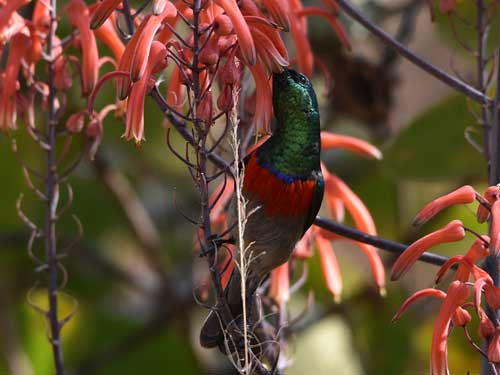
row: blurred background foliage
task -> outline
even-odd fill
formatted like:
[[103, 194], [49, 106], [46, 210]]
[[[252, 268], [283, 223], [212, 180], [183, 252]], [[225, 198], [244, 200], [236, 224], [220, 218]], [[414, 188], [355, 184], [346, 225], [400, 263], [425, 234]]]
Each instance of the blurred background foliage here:
[[[103, 142], [95, 162], [85, 161], [70, 180], [75, 196], [72, 210], [83, 224], [85, 234], [64, 260], [69, 277], [61, 305], [61, 314], [75, 314], [63, 330], [65, 360], [71, 374], [120, 375], [167, 373], [185, 374], [234, 373], [229, 364], [217, 353], [201, 349], [197, 342], [198, 332], [206, 311], [194, 302], [193, 291], [199, 287], [201, 271], [205, 266], [192, 251], [194, 228], [182, 218], [175, 205], [194, 218], [198, 213], [197, 197], [185, 168], [167, 150], [161, 113], [146, 100], [146, 142], [139, 148], [122, 140], [123, 123], [109, 118], [105, 122]], [[330, 32], [322, 22], [310, 23], [315, 51], [329, 67], [335, 84], [331, 98], [324, 95], [322, 76], [315, 79], [322, 105], [323, 128], [368, 139], [382, 149], [385, 158], [380, 162], [367, 161], [344, 151], [330, 151], [323, 156], [329, 168], [345, 179], [370, 209], [382, 237], [407, 243], [457, 217], [480, 232], [471, 207], [458, 207], [447, 210], [422, 228], [410, 228], [412, 217], [422, 205], [436, 196], [465, 183], [473, 184], [480, 192], [485, 186], [486, 166], [483, 158], [464, 138], [465, 128], [477, 127], [469, 111], [472, 104], [410, 65], [394, 56], [358, 26], [345, 19], [355, 51], [348, 54], [332, 47]], [[379, 298], [372, 285], [366, 259], [352, 246], [340, 243], [334, 246], [341, 265], [344, 285], [343, 302], [337, 306], [325, 288], [318, 259], [310, 259], [308, 284], [292, 297], [289, 310], [297, 314], [305, 307], [309, 289], [314, 292], [315, 304], [300, 323], [288, 351], [295, 361], [288, 374], [413, 374], [426, 372], [432, 331], [438, 305], [429, 301], [414, 308], [395, 325], [389, 321], [404, 299], [417, 289], [432, 286], [436, 267], [419, 263], [401, 282], [388, 284], [387, 298]], [[16, 213], [15, 203], [20, 193], [25, 193], [24, 209], [34, 220], [43, 221], [43, 207], [24, 185], [20, 168], [10, 149], [11, 137], [16, 139], [23, 157], [30, 165], [39, 166], [43, 156], [21, 129], [10, 136], [0, 135], [0, 333], [0, 374], [52, 374], [52, 359], [43, 318], [27, 302], [44, 306], [46, 297], [33, 263], [26, 254], [27, 233]], [[473, 58], [464, 52], [450, 33], [448, 19], [439, 15], [432, 25], [427, 8], [414, 5], [419, 1], [401, 2], [358, 0], [357, 4], [377, 22], [393, 33], [397, 32], [401, 14], [412, 17], [404, 41], [419, 54], [445, 68], [451, 58], [464, 77], [474, 78]], [[144, 241], [131, 229], [130, 220], [105, 178], [120, 175], [119, 184], [143, 204], [156, 229], [152, 239]], [[479, 373], [479, 358], [460, 333], [451, 336], [449, 354], [452, 373]], [[68, 215], [59, 222], [59, 247], [70, 242], [76, 231], [75, 222]], [[442, 254], [455, 255], [467, 248], [464, 242], [436, 249]], [[110, 86], [99, 95], [97, 108], [113, 100], [114, 90]], [[472, 3], [466, 1], [459, 3], [464, 17], [474, 17]], [[69, 108], [81, 107], [76, 90], [70, 97]], [[475, 39], [471, 29], [459, 29], [460, 33], [472, 44]], [[382, 254], [388, 269], [395, 258]], [[173, 142], [182, 147], [182, 140], [172, 132]], [[35, 252], [43, 252], [42, 243], [36, 243]], [[482, 135], [472, 133], [479, 143]]]

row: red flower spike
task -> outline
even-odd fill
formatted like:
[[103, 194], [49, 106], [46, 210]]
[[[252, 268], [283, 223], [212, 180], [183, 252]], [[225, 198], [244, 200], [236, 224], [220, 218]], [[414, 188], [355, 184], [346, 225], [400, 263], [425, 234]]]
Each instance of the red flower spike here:
[[327, 286], [330, 291], [334, 297], [334, 302], [339, 303], [341, 299], [342, 283], [340, 269], [330, 241], [316, 234], [315, 239], [319, 254], [323, 275]]
[[490, 255], [498, 256], [500, 252], [500, 200], [496, 200], [493, 204], [491, 208], [492, 221], [490, 235], [491, 235], [490, 246]]
[[289, 285], [289, 262], [285, 262], [285, 263], [276, 268], [277, 269], [272, 270], [271, 275], [270, 289], [269, 296], [275, 300], [279, 304], [288, 302], [290, 296]]
[[324, 131], [321, 131], [321, 146], [324, 151], [331, 148], [339, 148], [348, 150], [373, 159], [382, 160], [382, 154], [380, 150], [374, 146], [364, 141], [357, 138], [343, 135], [340, 135]]
[[426, 223], [428, 221], [444, 209], [453, 205], [460, 204], [466, 204], [471, 203], [475, 201], [476, 193], [473, 187], [467, 185], [459, 188], [450, 193], [440, 197], [434, 200], [428, 204], [418, 213], [413, 221], [413, 225], [416, 226]]
[[151, 50], [149, 54], [149, 59], [147, 63], [145, 72], [142, 79], [133, 84], [127, 104], [127, 110], [126, 129], [123, 135], [127, 141], [128, 140], [134, 139], [137, 145], [144, 139], [144, 102], [145, 96], [151, 88], [150, 83], [150, 77], [152, 73], [164, 64], [167, 53], [166, 46], [159, 42], [154, 41], [151, 46]]
[[100, 1], [92, 14], [90, 21], [90, 28], [95, 29], [99, 28], [111, 15], [121, 2], [121, 0], [103, 0]]
[[465, 302], [469, 295], [468, 287], [465, 284], [458, 281], [454, 281], [450, 285], [447, 292], [447, 295], [442, 305], [434, 327], [431, 349], [430, 362], [430, 375], [449, 375], [449, 372], [447, 360], [447, 342], [451, 320], [456, 310]]
[[235, 0], [215, 0], [215, 3], [224, 9], [227, 15], [230, 19], [233, 25], [235, 32], [238, 37], [238, 42], [243, 60], [249, 66], [255, 65], [256, 61], [256, 52], [254, 43], [248, 25], [243, 16]]
[[480, 319], [479, 327], [478, 328], [478, 335], [484, 339], [487, 339], [491, 337], [495, 332], [495, 327], [482, 308], [479, 308], [478, 312]]
[[436, 297], [442, 299], [446, 299], [446, 293], [441, 290], [432, 288], [428, 288], [426, 289], [420, 290], [414, 293], [413, 295], [406, 299], [390, 322], [394, 323], [399, 320], [402, 314], [406, 312], [410, 305], [417, 301], [419, 299], [425, 297]]
[[99, 57], [95, 37], [89, 26], [90, 22], [90, 15], [89, 10], [83, 0], [72, 0], [66, 7], [66, 11], [68, 14], [71, 24], [78, 29], [80, 33], [82, 60], [82, 95], [85, 96], [91, 93], [97, 81], [99, 65]]
[[499, 363], [500, 361], [500, 327], [496, 327], [495, 330], [494, 334], [489, 343], [487, 354], [488, 355], [488, 359], [490, 362]]
[[454, 220], [443, 228], [429, 234], [416, 241], [405, 250], [398, 258], [394, 264], [392, 269], [391, 276], [392, 281], [399, 279], [418, 259], [425, 251], [439, 244], [460, 241], [465, 237], [465, 231], [462, 222], [458, 220]]

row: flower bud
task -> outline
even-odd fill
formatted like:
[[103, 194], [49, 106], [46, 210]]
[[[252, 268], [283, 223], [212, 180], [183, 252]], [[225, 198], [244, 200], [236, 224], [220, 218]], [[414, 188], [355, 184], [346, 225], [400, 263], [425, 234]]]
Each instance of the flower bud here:
[[220, 36], [224, 36], [229, 35], [233, 32], [233, 25], [230, 19], [227, 15], [222, 14], [215, 17], [214, 22], [214, 29], [216, 34]]
[[70, 115], [70, 116], [66, 122], [66, 128], [70, 134], [77, 134], [81, 132], [84, 126], [84, 124], [85, 114], [81, 112], [77, 112]]
[[479, 325], [478, 330], [479, 335], [483, 338], [486, 339], [492, 336], [495, 332], [495, 327], [484, 311], [484, 310], [480, 308], [479, 313], [480, 317], [480, 321]]
[[221, 91], [217, 100], [217, 105], [219, 109], [223, 112], [229, 112], [233, 107], [234, 106], [233, 97], [232, 87], [229, 85], [225, 85], [222, 91]]
[[471, 316], [469, 312], [463, 308], [462, 307], [458, 307], [454, 313], [452, 317], [452, 322], [455, 327], [462, 327], [468, 324], [471, 320]]
[[487, 353], [489, 361], [497, 363], [500, 362], [500, 327], [496, 327], [495, 330], [494, 334], [489, 344]]

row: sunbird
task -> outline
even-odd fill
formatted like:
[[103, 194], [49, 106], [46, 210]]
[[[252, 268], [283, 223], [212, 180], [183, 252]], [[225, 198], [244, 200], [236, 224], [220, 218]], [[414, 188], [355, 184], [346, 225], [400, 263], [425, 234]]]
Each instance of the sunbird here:
[[[273, 89], [273, 109], [277, 124], [272, 136], [244, 159], [243, 196], [247, 201], [246, 210], [248, 217], [244, 233], [244, 243], [250, 247], [245, 251], [249, 264], [246, 281], [246, 299], [251, 300], [260, 284], [273, 269], [286, 262], [290, 257], [296, 244], [312, 224], [320, 208], [324, 191], [324, 182], [320, 165], [320, 118], [316, 95], [311, 82], [306, 76], [291, 69], [285, 69], [280, 73], [273, 73], [272, 85]], [[209, 348], [219, 346], [223, 351], [224, 343], [224, 335], [220, 320], [214, 310], [208, 315], [200, 334], [200, 342], [203, 347]], [[241, 276], [236, 266], [224, 291], [233, 318], [238, 319], [242, 316]], [[234, 198], [231, 210], [235, 212]]]

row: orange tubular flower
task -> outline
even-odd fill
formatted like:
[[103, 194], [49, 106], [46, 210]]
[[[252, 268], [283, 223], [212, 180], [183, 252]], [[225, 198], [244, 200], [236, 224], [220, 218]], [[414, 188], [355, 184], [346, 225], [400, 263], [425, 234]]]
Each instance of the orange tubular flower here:
[[270, 125], [272, 110], [272, 100], [271, 91], [269, 85], [269, 81], [260, 65], [256, 65], [249, 68], [255, 82], [256, 90], [256, 101], [254, 121], [255, 129], [259, 132], [266, 133], [270, 133]]
[[438, 289], [430, 288], [426, 289], [420, 290], [416, 292], [411, 296], [405, 300], [395, 315], [391, 320], [393, 323], [399, 320], [401, 316], [405, 313], [410, 306], [412, 304], [422, 297], [429, 297], [427, 296], [437, 297], [441, 299], [446, 299], [446, 293]]
[[324, 131], [321, 131], [321, 146], [324, 151], [331, 148], [339, 148], [348, 150], [367, 157], [382, 160], [382, 154], [380, 150], [374, 146], [369, 143], [354, 137], [336, 134]]
[[158, 16], [152, 16], [143, 22], [147, 25], [141, 30], [139, 38], [135, 46], [130, 67], [130, 73], [132, 82], [135, 82], [142, 78], [146, 70], [146, 66], [148, 63], [148, 55], [150, 52], [154, 36], [161, 26], [161, 23], [169, 20], [173, 20], [176, 16], [177, 10], [173, 4], [168, 1], [162, 13]]
[[291, 18], [290, 23], [291, 28], [290, 29], [295, 46], [296, 52], [295, 56], [297, 60], [298, 65], [300, 69], [306, 76], [311, 77], [313, 72], [314, 59], [311, 46], [307, 37], [306, 32], [301, 26], [300, 18], [292, 11], [290, 14]]
[[[139, 40], [145, 27], [147, 24], [147, 20], [153, 16], [147, 15], [143, 20], [132, 37], [129, 41], [121, 58], [116, 71], [130, 72], [133, 57]], [[117, 91], [117, 95], [120, 100], [124, 100], [129, 94], [131, 86], [131, 81], [129, 77], [121, 77], [116, 79]]]
[[385, 279], [385, 271], [384, 266], [378, 254], [377, 250], [373, 246], [363, 243], [359, 242], [355, 242], [357, 246], [361, 249], [368, 258], [375, 282], [379, 290], [379, 294], [382, 296], [386, 296]]
[[447, 295], [442, 305], [437, 319], [434, 328], [431, 348], [430, 363], [430, 375], [449, 375], [448, 363], [447, 362], [447, 342], [451, 320], [456, 310], [465, 302], [469, 295], [468, 287], [464, 284], [458, 281], [453, 281], [448, 289]]
[[495, 201], [492, 206], [491, 210], [492, 221], [491, 228], [490, 254], [497, 256], [500, 252], [500, 201]]
[[311, 227], [304, 235], [300, 241], [296, 244], [295, 249], [293, 255], [295, 258], [304, 260], [312, 257], [313, 253], [312, 238], [313, 240], [313, 232], [315, 229], [315, 227]]
[[269, 296], [275, 300], [278, 304], [287, 303], [289, 299], [290, 295], [289, 284], [289, 262], [286, 262], [272, 271], [271, 276], [270, 289]]
[[496, 327], [494, 333], [493, 337], [491, 339], [489, 344], [487, 353], [488, 357], [488, 360], [495, 363], [500, 363], [500, 327]]
[[[484, 195], [484, 200], [491, 205], [500, 198], [500, 187], [498, 186], [492, 186], [488, 187]], [[477, 219], [479, 223], [483, 223], [484, 222], [489, 218], [490, 212], [488, 208], [487, 208], [482, 204], [481, 203], [478, 207], [477, 214]]]
[[454, 242], [462, 240], [465, 236], [465, 231], [462, 222], [458, 220], [454, 220], [443, 228], [431, 233], [416, 241], [411, 245], [399, 256], [392, 269], [391, 276], [392, 281], [399, 279], [415, 262], [425, 251], [432, 247], [442, 243]]
[[282, 56], [274, 44], [268, 36], [257, 28], [251, 28], [251, 31], [259, 57], [263, 65], [268, 73], [273, 72], [279, 72], [283, 71], [283, 67], [290, 65], [286, 57]]
[[12, 36], [9, 54], [4, 72], [1, 74], [2, 80], [0, 87], [0, 128], [4, 131], [15, 128], [16, 120], [16, 95], [18, 80], [19, 70], [21, 66], [21, 62], [28, 52], [30, 47], [31, 38], [21, 33]]
[[[489, 251], [485, 243], [489, 243], [489, 236], [481, 236], [483, 240], [478, 239], [474, 242], [467, 252], [463, 259], [469, 263], [469, 264], [473, 265], [479, 260], [489, 255]], [[455, 275], [455, 279], [464, 282], [468, 282], [470, 275], [470, 270], [463, 264], [461, 262]]]
[[316, 244], [318, 249], [323, 273], [326, 284], [329, 290], [333, 294], [335, 303], [339, 303], [341, 299], [342, 285], [342, 281], [339, 266], [330, 241], [319, 235], [316, 235], [315, 238]]
[[5, 29], [8, 27], [10, 21], [16, 10], [29, 3], [29, 0], [7, 0], [4, 5], [4, 6], [0, 8], [0, 34], [3, 34]]
[[91, 17], [90, 22], [90, 28], [95, 29], [99, 28], [111, 15], [121, 2], [121, 0], [103, 0], [95, 4], [97, 5]]
[[215, 0], [216, 4], [222, 7], [232, 22], [235, 32], [238, 38], [238, 42], [242, 57], [246, 65], [251, 66], [255, 65], [256, 61], [256, 52], [254, 42], [249, 27], [242, 14], [235, 0]]
[[495, 332], [495, 327], [483, 309], [479, 307], [478, 313], [480, 318], [480, 324], [479, 322], [478, 332], [480, 336], [481, 337], [485, 339], [490, 338]]
[[349, 50], [353, 49], [352, 48], [346, 32], [335, 16], [329, 12], [323, 9], [316, 7], [307, 7], [297, 12], [297, 16], [308, 16], [313, 15], [320, 16], [327, 20], [336, 34], [342, 44]]
[[263, 0], [264, 5], [268, 11], [273, 21], [284, 31], [288, 32], [290, 28], [289, 9], [288, 2], [285, 0]]
[[434, 200], [428, 204], [418, 213], [413, 221], [413, 225], [416, 226], [423, 224], [430, 220], [433, 217], [444, 209], [450, 206], [458, 204], [466, 204], [474, 202], [476, 195], [475, 189], [468, 185], [459, 188], [450, 193], [440, 197]]
[[81, 40], [82, 62], [82, 95], [85, 96], [91, 93], [97, 81], [98, 76], [99, 60], [97, 47], [95, 37], [89, 26], [90, 20], [89, 10], [83, 0], [73, 0], [65, 7], [68, 14], [71, 24], [79, 30]]
[[127, 112], [126, 129], [123, 135], [127, 141], [128, 140], [134, 139], [137, 145], [144, 139], [144, 100], [147, 93], [151, 88], [150, 81], [150, 77], [157, 69], [165, 67], [165, 60], [167, 53], [166, 47], [162, 43], [154, 41], [152, 44], [145, 72], [142, 79], [135, 83], [132, 87], [129, 99], [127, 105]]
[[322, 166], [323, 173], [325, 178], [325, 190], [332, 189], [332, 194], [340, 198], [355, 222], [357, 228], [368, 234], [376, 235], [376, 228], [372, 217], [365, 205], [361, 200], [340, 178], [329, 172]]
[[[114, 26], [115, 18], [112, 14], [107, 20], [98, 27], [94, 29], [94, 33], [96, 37], [104, 43], [113, 53], [115, 57], [116, 61], [120, 61], [121, 58], [125, 49], [125, 47], [117, 33]], [[94, 13], [96, 11], [91, 8], [91, 13]]]

